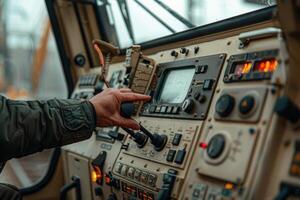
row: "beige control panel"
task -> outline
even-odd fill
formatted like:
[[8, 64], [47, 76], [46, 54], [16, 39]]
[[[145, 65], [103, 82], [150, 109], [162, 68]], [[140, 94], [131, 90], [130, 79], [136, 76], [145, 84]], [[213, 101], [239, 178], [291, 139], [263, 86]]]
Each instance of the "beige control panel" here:
[[[134, 131], [130, 135], [118, 127], [98, 128], [92, 138], [84, 142], [64, 147], [64, 163], [67, 174], [66, 180], [70, 180], [72, 176], [90, 176], [89, 183], [84, 178], [84, 194], [83, 199], [144, 199], [148, 200], [181, 199], [187, 200], [236, 199], [273, 199], [289, 191], [289, 197], [297, 195], [300, 183], [300, 147], [299, 138], [296, 133], [300, 127], [286, 123], [282, 116], [288, 116], [285, 109], [296, 112], [298, 107], [293, 104], [297, 101], [281, 99], [285, 93], [289, 59], [280, 29], [267, 27], [259, 32], [243, 30], [239, 33], [215, 37], [192, 41], [145, 56], [137, 45], [130, 48], [122, 61], [110, 65], [107, 80], [117, 83], [117, 87], [132, 87], [136, 91], [153, 96], [152, 100], [144, 104], [137, 104], [134, 119], [142, 124], [146, 130]], [[89, 76], [88, 80], [95, 81], [92, 85], [78, 83], [72, 97], [86, 99], [93, 96], [100, 72], [96, 70], [81, 76]], [[251, 35], [251, 41], [245, 45], [241, 45], [244, 35]], [[272, 29], [272, 33], [257, 39], [255, 34], [267, 32]], [[77, 172], [78, 165], [75, 158], [83, 163], [80, 169], [86, 172]]]

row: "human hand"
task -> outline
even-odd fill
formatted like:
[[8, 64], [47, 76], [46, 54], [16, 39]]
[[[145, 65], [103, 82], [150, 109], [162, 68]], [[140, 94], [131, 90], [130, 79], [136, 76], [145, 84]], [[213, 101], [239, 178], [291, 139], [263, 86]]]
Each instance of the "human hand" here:
[[121, 102], [143, 101], [147, 101], [151, 99], [150, 96], [134, 93], [129, 89], [125, 88], [119, 89], [113, 89], [109, 88], [104, 90], [99, 94], [93, 97], [89, 100], [95, 108], [97, 119], [97, 126], [101, 127], [114, 126], [120, 126], [126, 128], [130, 128], [135, 130], [139, 130], [140, 126], [135, 120], [125, 118], [121, 116], [120, 112]]

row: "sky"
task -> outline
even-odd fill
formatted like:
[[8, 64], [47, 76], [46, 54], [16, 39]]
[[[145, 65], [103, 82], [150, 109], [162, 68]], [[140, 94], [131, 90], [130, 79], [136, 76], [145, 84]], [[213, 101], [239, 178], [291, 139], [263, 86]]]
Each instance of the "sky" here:
[[[37, 41], [31, 41], [38, 37], [42, 31], [42, 26], [47, 16], [44, 0], [5, 0], [8, 4], [8, 30], [13, 33], [9, 40], [10, 46], [33, 46], [31, 45]], [[163, 2], [181, 15], [186, 18], [191, 11], [195, 17], [196, 17], [195, 23], [197, 26], [210, 23], [241, 14], [262, 8], [264, 6], [248, 3], [243, 0], [195, 0], [195, 4], [192, 10], [188, 8], [187, 0], [160, 0]], [[132, 0], [127, 0], [131, 16], [135, 38], [138, 43], [148, 40], [153, 39], [171, 34], [171, 32], [165, 28], [156, 20], [147, 13], [137, 4]], [[109, 11], [113, 12], [111, 21], [115, 21], [117, 29], [117, 33], [121, 41], [121, 47], [129, 46], [131, 42], [123, 20], [121, 16], [120, 10], [117, 4], [117, 0], [109, 0], [111, 7]], [[170, 26], [177, 31], [182, 31], [188, 28], [173, 17], [152, 0], [138, 0], [167, 23]]]

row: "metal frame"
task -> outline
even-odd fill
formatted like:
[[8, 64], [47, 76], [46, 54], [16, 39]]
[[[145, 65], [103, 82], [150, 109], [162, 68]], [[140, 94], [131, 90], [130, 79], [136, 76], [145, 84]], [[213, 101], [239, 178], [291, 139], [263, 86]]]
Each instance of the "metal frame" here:
[[70, 64], [71, 66], [70, 59], [67, 55], [62, 36], [61, 30], [59, 29], [59, 25], [58, 18], [57, 18], [53, 2], [54, 0], [45, 0], [46, 5], [49, 16], [51, 22], [52, 28], [53, 33], [55, 37], [56, 43], [61, 60], [61, 62], [66, 81], [68, 92], [68, 97], [70, 97], [74, 88], [75, 85], [73, 80], [72, 78]]

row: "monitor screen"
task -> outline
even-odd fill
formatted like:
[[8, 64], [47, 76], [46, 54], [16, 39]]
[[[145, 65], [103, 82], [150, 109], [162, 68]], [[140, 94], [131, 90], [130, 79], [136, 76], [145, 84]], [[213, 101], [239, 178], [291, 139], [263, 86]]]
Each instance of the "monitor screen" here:
[[181, 103], [183, 102], [185, 98], [189, 88], [195, 72], [195, 70], [194, 66], [190, 66], [192, 67], [185, 68], [183, 69], [181, 68], [173, 70], [170, 70], [165, 73], [163, 84], [161, 88], [160, 93], [158, 97], [158, 101], [161, 103]]

